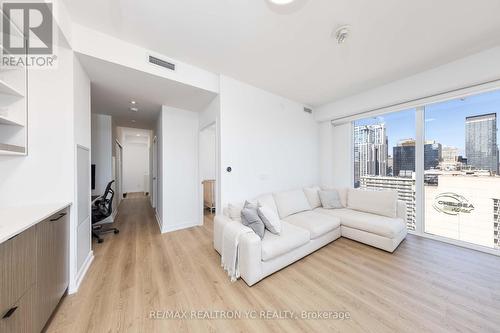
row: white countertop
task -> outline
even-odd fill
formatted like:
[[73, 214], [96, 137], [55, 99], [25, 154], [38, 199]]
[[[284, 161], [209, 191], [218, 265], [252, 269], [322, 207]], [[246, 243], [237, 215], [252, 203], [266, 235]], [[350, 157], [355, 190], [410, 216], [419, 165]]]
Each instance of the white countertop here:
[[2, 243], [14, 236], [28, 229], [32, 226], [42, 221], [61, 210], [72, 205], [69, 203], [54, 203], [50, 204], [39, 204], [14, 207], [6, 207], [0, 208], [0, 243]]

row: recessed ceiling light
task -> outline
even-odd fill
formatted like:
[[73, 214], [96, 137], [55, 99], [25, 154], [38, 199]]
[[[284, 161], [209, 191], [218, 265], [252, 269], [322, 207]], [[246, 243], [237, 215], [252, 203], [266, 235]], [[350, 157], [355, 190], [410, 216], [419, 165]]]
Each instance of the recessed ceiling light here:
[[339, 27], [334, 31], [334, 34], [333, 34], [336, 39], [338, 44], [343, 44], [350, 35], [350, 26], [348, 25], [344, 25]]
[[135, 100], [131, 100], [130, 104], [131, 103], [133, 105], [137, 104], [136, 103], [136, 101]]
[[291, 3], [295, 1], [296, 0], [271, 0], [269, 1], [273, 3], [273, 4], [280, 5], [286, 5]]
[[131, 120], [132, 123], [135, 123], [137, 121], [135, 120]]
[[136, 134], [137, 138], [138, 137], [142, 136], [140, 134]]
[[134, 112], [138, 112], [140, 110], [136, 107], [130, 107], [130, 111]]

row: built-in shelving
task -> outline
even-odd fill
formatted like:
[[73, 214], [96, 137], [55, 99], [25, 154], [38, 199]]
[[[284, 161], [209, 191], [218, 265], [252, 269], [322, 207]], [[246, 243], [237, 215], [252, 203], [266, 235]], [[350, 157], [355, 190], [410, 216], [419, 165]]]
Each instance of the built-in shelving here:
[[5, 94], [17, 96], [22, 97], [24, 97], [24, 94], [18, 90], [2, 80], [0, 80], [0, 94]]
[[26, 148], [22, 146], [13, 145], [0, 143], [0, 153], [6, 155], [22, 155], [26, 153]]
[[[25, 65], [13, 66], [0, 66], [0, 155], [26, 155], [28, 152], [28, 131], [27, 127], [28, 121], [28, 107], [27, 98], [28, 76], [28, 69]], [[15, 29], [11, 29], [11, 39], [25, 39], [22, 33]], [[5, 55], [6, 53], [1, 44], [0, 47], [0, 54]], [[11, 55], [15, 57], [25, 57], [22, 55]], [[8, 19], [5, 15], [2, 19], [6, 20]]]
[[17, 120], [11, 119], [7, 117], [1, 116], [0, 114], [0, 124], [4, 125], [19, 126], [25, 126], [24, 123], [21, 122]]

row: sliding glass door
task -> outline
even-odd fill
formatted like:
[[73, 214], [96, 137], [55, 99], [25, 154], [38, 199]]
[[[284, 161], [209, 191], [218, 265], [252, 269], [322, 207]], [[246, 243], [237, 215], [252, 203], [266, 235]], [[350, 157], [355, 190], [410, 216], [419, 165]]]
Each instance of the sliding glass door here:
[[497, 114], [500, 110], [500, 92], [496, 91], [425, 106], [424, 194], [425, 198], [425, 208], [424, 231], [431, 234], [491, 248], [498, 247], [498, 233], [500, 192], [499, 161], [497, 140], [498, 118]]
[[437, 103], [420, 106], [416, 109], [405, 110], [369, 118], [360, 119], [353, 122], [353, 143], [354, 187], [397, 190], [400, 199], [405, 201], [408, 207], [407, 224], [409, 230], [452, 240], [456, 242], [489, 248], [500, 249], [500, 196], [499, 155], [497, 137], [500, 124], [500, 91], [494, 91]]

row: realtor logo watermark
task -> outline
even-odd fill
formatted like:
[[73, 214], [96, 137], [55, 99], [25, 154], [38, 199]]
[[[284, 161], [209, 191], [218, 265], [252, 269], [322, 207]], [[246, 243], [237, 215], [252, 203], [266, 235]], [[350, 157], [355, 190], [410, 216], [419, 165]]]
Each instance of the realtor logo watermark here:
[[8, 1], [2, 3], [2, 10], [4, 15], [2, 17], [2, 56], [1, 63], [2, 67], [17, 67], [21, 66], [41, 68], [55, 68], [57, 57], [54, 52], [55, 38], [55, 34], [53, 14], [53, 4], [49, 2], [32, 2]]

